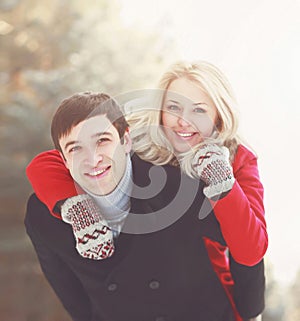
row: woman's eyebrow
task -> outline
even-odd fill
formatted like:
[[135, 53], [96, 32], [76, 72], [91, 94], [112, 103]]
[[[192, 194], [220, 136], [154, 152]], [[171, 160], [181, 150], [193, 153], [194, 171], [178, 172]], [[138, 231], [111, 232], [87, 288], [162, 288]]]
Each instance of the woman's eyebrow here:
[[167, 102], [170, 102], [179, 104], [179, 102], [175, 100], [168, 99]]
[[193, 103], [193, 105], [208, 105], [204, 102], [199, 102], [197, 103]]

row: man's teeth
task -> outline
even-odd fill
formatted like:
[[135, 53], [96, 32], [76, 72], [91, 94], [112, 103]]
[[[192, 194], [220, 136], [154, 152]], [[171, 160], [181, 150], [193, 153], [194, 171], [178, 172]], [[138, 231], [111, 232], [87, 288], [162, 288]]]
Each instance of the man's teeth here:
[[105, 169], [101, 169], [103, 170], [101, 170], [96, 171], [88, 174], [91, 176], [96, 176], [101, 174], [107, 170]]
[[194, 134], [192, 133], [181, 133], [177, 132], [178, 135], [182, 137], [190, 137]]

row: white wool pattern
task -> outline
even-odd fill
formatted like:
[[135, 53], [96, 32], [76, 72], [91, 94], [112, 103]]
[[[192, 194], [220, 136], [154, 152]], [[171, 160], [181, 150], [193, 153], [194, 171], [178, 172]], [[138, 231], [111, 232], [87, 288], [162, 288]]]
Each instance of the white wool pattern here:
[[95, 204], [92, 198], [88, 194], [77, 195], [66, 200], [61, 209], [61, 214], [63, 221], [71, 225], [76, 242], [76, 248], [78, 252], [82, 257], [97, 260], [104, 259], [111, 256], [114, 252], [113, 234], [106, 221], [101, 214], [98, 207]]
[[206, 185], [203, 190], [204, 195], [209, 198], [221, 195], [222, 193], [227, 192], [231, 190], [234, 184], [235, 180], [233, 173], [232, 167], [229, 160], [229, 151], [227, 147], [223, 146], [219, 146], [215, 144], [205, 144], [198, 150], [193, 159], [193, 166], [199, 177]]

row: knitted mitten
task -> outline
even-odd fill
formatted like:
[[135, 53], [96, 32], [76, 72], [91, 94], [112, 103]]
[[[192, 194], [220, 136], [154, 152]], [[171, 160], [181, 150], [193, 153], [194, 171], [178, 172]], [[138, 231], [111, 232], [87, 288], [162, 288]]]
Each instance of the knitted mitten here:
[[231, 190], [234, 184], [235, 180], [233, 173], [232, 167], [229, 160], [229, 150], [224, 146], [219, 146], [215, 144], [208, 144], [203, 146], [198, 150], [193, 159], [193, 166], [200, 179], [203, 180], [206, 185], [203, 190], [206, 197], [211, 198], [215, 196], [219, 196], [223, 193]]
[[101, 215], [98, 208], [94, 203], [91, 197], [85, 193], [81, 195], [75, 196], [70, 198], [65, 201], [61, 208], [61, 214], [63, 221], [71, 225], [76, 242], [76, 248], [80, 255], [86, 258], [97, 260], [104, 259], [111, 256], [114, 252], [114, 247], [112, 231], [108, 226], [105, 220]]

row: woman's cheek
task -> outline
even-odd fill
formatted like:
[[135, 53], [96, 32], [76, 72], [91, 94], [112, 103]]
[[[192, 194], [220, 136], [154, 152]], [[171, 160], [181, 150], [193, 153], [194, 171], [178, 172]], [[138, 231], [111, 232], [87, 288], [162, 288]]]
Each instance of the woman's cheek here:
[[197, 119], [194, 123], [198, 130], [204, 138], [210, 137], [212, 134], [215, 127], [215, 125], [213, 121], [207, 116], [202, 116], [201, 118]]
[[170, 115], [172, 114], [167, 112], [162, 112], [162, 125], [166, 127], [172, 127], [172, 126], [174, 123], [174, 117], [175, 119], [174, 115]]

